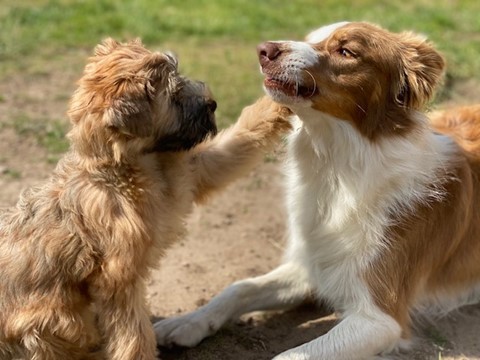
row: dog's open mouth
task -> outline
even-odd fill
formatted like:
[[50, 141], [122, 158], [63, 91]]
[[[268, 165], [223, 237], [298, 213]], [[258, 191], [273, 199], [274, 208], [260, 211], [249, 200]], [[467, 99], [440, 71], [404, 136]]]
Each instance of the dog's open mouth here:
[[293, 97], [302, 97], [307, 98], [311, 97], [317, 93], [317, 89], [316, 86], [305, 85], [292, 81], [287, 81], [278, 79], [267, 75], [264, 81], [265, 87], [270, 90], [275, 90], [283, 92], [285, 95]]

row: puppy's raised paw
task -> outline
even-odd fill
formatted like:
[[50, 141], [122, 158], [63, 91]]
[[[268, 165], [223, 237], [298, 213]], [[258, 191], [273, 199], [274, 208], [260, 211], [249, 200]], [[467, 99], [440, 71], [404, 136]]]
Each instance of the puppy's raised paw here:
[[246, 129], [255, 133], [260, 137], [271, 138], [275, 138], [281, 136], [293, 128], [289, 120], [289, 119], [292, 114], [291, 110], [284, 106], [275, 102], [269, 96], [264, 96], [251, 105], [244, 108], [239, 119], [238, 124]]

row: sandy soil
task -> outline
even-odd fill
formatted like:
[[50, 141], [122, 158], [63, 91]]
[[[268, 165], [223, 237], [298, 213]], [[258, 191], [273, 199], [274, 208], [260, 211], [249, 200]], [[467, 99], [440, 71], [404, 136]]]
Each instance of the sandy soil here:
[[[285, 239], [285, 216], [282, 191], [282, 169], [281, 160], [267, 161], [250, 174], [236, 183], [205, 206], [196, 208], [189, 220], [189, 235], [181, 242], [172, 248], [162, 261], [161, 268], [152, 274], [148, 296], [154, 318], [163, 318], [191, 311], [205, 303], [227, 285], [236, 280], [265, 273], [280, 263]], [[3, 79], [0, 84], [0, 194], [0, 207], [14, 204], [21, 189], [47, 178], [54, 165], [48, 162], [48, 153], [43, 147], [39, 146], [34, 137], [21, 135], [5, 124], [20, 114], [26, 114], [32, 119], [52, 118], [57, 119], [63, 118], [67, 102], [64, 95], [71, 93], [76, 74], [63, 73], [42, 75], [38, 77]], [[336, 316], [324, 306], [312, 304], [307, 304], [299, 308], [285, 313], [249, 314], [234, 322], [193, 349], [161, 349], [161, 358], [168, 360], [254, 360], [270, 359], [277, 353], [315, 338], [329, 330], [336, 322]], [[416, 331], [418, 339], [412, 352], [402, 359], [430, 359], [469, 360], [480, 359], [480, 306], [471, 306], [433, 323], [420, 323]]]

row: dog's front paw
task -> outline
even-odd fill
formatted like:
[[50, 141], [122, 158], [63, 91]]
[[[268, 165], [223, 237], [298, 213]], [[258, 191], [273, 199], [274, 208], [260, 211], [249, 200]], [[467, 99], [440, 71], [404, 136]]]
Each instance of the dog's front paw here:
[[168, 319], [162, 320], [154, 324], [154, 328], [156, 336], [157, 342], [159, 345], [168, 347], [173, 345], [191, 347], [198, 345], [203, 339], [215, 333], [221, 325], [210, 319], [203, 312], [195, 312], [185, 315]]

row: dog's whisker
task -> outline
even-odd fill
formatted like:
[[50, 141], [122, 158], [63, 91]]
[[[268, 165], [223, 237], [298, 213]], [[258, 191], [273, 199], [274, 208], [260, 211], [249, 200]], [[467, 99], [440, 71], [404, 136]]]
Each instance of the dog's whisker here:
[[304, 71], [310, 76], [313, 82], [313, 88], [311, 93], [310, 96], [313, 96], [315, 93], [317, 89], [317, 85], [315, 77], [311, 74], [311, 72], [306, 69]]
[[359, 104], [355, 102], [356, 107], [360, 109], [364, 114], [367, 114], [367, 111]]

